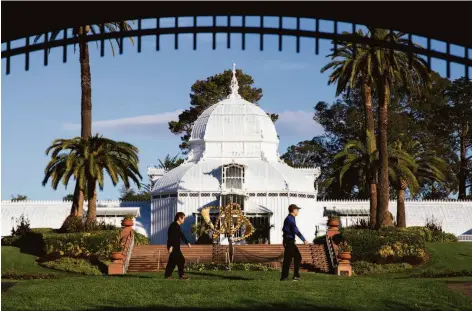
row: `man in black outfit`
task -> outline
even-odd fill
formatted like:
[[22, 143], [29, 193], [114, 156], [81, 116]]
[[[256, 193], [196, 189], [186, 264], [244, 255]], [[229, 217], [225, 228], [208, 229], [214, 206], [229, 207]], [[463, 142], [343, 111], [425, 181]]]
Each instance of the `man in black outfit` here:
[[191, 244], [190, 244], [181, 230], [181, 226], [184, 222], [185, 218], [185, 213], [179, 212], [174, 216], [174, 221], [169, 227], [168, 231], [167, 248], [170, 254], [166, 268], [165, 275], [165, 279], [172, 279], [171, 275], [177, 264], [178, 268], [179, 279], [189, 279], [189, 277], [184, 274], [184, 269], [185, 259], [181, 251], [180, 246], [180, 242], [181, 238], [191, 249]]
[[299, 250], [295, 243], [295, 236], [298, 236], [306, 245], [310, 244], [305, 239], [298, 229], [296, 225], [295, 218], [298, 214], [300, 208], [296, 204], [291, 204], [288, 209], [290, 214], [285, 219], [282, 231], [283, 231], [284, 258], [282, 268], [281, 281], [285, 281], [288, 280], [289, 270], [291, 263], [293, 257], [294, 259], [294, 272], [293, 281], [300, 281], [300, 276], [299, 271], [301, 263], [302, 257]]

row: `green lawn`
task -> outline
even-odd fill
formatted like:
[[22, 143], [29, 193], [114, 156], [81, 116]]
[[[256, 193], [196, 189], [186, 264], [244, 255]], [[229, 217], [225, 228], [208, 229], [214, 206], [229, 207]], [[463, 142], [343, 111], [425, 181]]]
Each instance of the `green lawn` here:
[[[405, 277], [357, 277], [349, 278], [311, 273], [302, 274], [303, 280], [299, 282], [279, 282], [279, 272], [199, 272], [189, 273], [192, 279], [188, 281], [172, 280], [164, 280], [162, 273], [133, 274], [124, 276], [82, 277], [65, 277], [55, 280], [33, 280], [19, 283], [2, 295], [2, 310], [127, 310], [131, 311], [144, 310], [169, 310], [180, 308], [191, 310], [243, 309], [266, 310], [275, 308], [317, 310], [472, 310], [472, 300], [460, 293], [447, 288], [447, 281], [472, 281], [472, 278], [434, 279], [413, 279]], [[461, 266], [460, 270], [472, 267], [472, 261], [458, 259], [452, 254], [470, 256], [472, 243], [457, 243], [451, 246], [434, 244], [428, 247], [430, 253], [439, 259], [413, 270], [445, 266]], [[2, 266], [4, 261], [5, 253], [2, 253]]]
[[20, 253], [20, 249], [16, 247], [6, 246], [1, 246], [1, 272], [4, 273], [9, 270], [12, 270], [18, 273], [57, 273], [56, 271], [49, 269], [41, 267], [36, 261], [37, 257], [29, 254]]
[[438, 271], [443, 270], [459, 271], [465, 269], [472, 270], [472, 243], [464, 242], [458, 243], [433, 243], [429, 244], [427, 249], [430, 256], [430, 260], [419, 268], [419, 270], [433, 269]]

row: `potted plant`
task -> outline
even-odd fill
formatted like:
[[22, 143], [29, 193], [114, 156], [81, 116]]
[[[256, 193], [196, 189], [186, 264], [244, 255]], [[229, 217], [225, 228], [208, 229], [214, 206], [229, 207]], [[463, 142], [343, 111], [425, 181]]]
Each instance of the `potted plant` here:
[[118, 261], [123, 259], [122, 250], [123, 252], [122, 239], [120, 235], [121, 234], [117, 234], [115, 238], [112, 243], [112, 250], [111, 257], [112, 261]]
[[125, 215], [121, 223], [122, 226], [125, 227], [132, 227], [134, 224], [134, 215], [130, 214], [126, 215]]
[[345, 242], [341, 242], [338, 246], [338, 257], [340, 260], [349, 262], [351, 258], [351, 255], [352, 247], [344, 241]]
[[331, 215], [330, 217], [329, 215], [328, 222], [328, 226], [331, 227], [339, 227], [339, 216], [335, 215]]

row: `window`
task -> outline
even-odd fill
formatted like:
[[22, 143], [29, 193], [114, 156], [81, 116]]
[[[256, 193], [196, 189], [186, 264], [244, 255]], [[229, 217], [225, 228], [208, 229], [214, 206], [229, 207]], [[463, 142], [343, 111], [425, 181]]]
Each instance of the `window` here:
[[243, 187], [245, 174], [244, 167], [240, 165], [236, 164], [231, 164], [223, 166], [223, 170], [222, 174], [223, 178], [223, 184], [226, 189], [242, 189]]

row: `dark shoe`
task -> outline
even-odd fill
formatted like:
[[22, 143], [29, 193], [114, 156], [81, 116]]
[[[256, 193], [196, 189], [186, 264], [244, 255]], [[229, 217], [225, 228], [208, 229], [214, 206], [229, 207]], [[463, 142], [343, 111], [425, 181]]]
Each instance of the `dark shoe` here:
[[183, 275], [178, 278], [184, 280], [189, 280], [190, 279], [187, 275]]
[[299, 281], [302, 279], [299, 277], [293, 277], [293, 281]]
[[174, 278], [170, 277], [165, 277], [166, 280], [172, 280]]
[[283, 278], [279, 281], [288, 281], [288, 278]]

